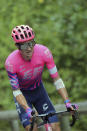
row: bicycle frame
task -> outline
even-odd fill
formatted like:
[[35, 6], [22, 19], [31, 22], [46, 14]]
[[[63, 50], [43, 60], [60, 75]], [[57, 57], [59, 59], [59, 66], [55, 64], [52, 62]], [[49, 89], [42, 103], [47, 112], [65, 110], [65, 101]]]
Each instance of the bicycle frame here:
[[49, 123], [48, 123], [44, 125], [46, 126], [45, 127], [46, 131], [52, 131], [52, 129]]

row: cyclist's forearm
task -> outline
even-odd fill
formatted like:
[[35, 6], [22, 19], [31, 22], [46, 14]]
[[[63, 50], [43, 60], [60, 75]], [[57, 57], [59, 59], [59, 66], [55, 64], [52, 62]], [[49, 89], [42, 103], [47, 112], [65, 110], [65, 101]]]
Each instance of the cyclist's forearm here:
[[26, 101], [24, 96], [21, 94], [17, 96], [16, 97], [17, 102], [25, 109], [25, 110], [29, 107]]
[[68, 94], [62, 79], [58, 76], [58, 77], [53, 79], [54, 83], [55, 86], [58, 92], [62, 97], [64, 101], [67, 99], [68, 99]]
[[66, 88], [62, 88], [58, 90], [58, 92], [62, 97], [64, 101], [68, 99], [68, 94]]
[[20, 89], [16, 90], [14, 90], [13, 93], [14, 97], [16, 97], [17, 102], [24, 108], [26, 113], [27, 113], [27, 117], [29, 118], [33, 117], [32, 116], [31, 112], [32, 114], [32, 109], [28, 106], [27, 102]]
[[18, 90], [13, 90], [13, 94], [19, 104], [26, 110], [28, 107], [28, 105], [25, 98], [22, 93], [20, 89], [16, 89]]

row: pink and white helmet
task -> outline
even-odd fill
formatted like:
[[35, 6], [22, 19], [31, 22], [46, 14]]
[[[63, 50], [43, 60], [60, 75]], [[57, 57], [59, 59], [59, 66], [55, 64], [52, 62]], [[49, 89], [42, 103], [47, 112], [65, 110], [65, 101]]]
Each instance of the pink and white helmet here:
[[32, 28], [27, 25], [19, 25], [21, 26], [16, 26], [12, 31], [12, 35], [13, 39], [15, 42], [16, 43], [20, 43], [28, 41], [34, 39], [35, 36], [33, 31]]

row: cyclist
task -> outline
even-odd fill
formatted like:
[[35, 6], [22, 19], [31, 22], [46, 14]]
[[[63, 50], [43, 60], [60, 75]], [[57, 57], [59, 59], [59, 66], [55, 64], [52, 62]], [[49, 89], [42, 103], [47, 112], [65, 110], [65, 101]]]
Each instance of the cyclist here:
[[[30, 127], [31, 120], [32, 116], [31, 114], [33, 106], [34, 106], [38, 113], [41, 114], [47, 113], [50, 112], [54, 112], [55, 110], [51, 102], [45, 89], [43, 85], [42, 78], [42, 74], [45, 63], [53, 80], [53, 82], [58, 92], [62, 97], [66, 106], [66, 108], [71, 108], [73, 111], [73, 108], [68, 97], [68, 95], [64, 84], [58, 73], [56, 66], [54, 62], [53, 57], [49, 49], [45, 46], [40, 44], [36, 44], [35, 40], [34, 42], [35, 35], [32, 29], [32, 28], [27, 25], [19, 25], [21, 26], [16, 26], [12, 31], [12, 36], [14, 41], [17, 48], [17, 50], [13, 51], [8, 57], [6, 60], [5, 65], [6, 70], [10, 81], [13, 92], [14, 99], [16, 106], [17, 111], [19, 115], [20, 120], [22, 124], [26, 131], [29, 131]], [[55, 131], [60, 131], [60, 128], [57, 116], [53, 116], [49, 118], [49, 122], [51, 123], [52, 130]], [[37, 130], [35, 127], [34, 131]]]

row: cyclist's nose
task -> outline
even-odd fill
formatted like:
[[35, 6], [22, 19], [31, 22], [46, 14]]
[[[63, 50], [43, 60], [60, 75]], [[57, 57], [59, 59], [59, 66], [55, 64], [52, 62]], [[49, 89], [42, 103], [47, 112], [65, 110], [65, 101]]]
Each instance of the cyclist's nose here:
[[28, 45], [27, 50], [31, 50], [31, 47], [29, 46]]

